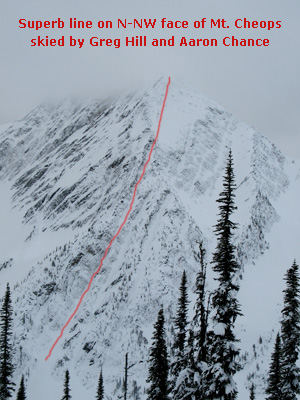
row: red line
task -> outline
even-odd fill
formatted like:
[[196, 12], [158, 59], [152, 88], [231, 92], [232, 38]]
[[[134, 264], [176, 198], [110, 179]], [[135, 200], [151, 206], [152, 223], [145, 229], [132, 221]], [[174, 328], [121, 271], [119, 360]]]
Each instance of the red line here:
[[50, 349], [49, 353], [45, 359], [47, 361], [56, 345], [63, 335], [64, 331], [77, 312], [85, 296], [90, 289], [92, 282], [96, 275], [100, 272], [103, 262], [106, 257], [109, 250], [113, 242], [117, 237], [120, 233], [127, 220], [129, 215], [132, 210], [133, 205], [135, 198], [138, 186], [140, 183], [145, 173], [147, 165], [149, 164], [153, 150], [159, 135], [161, 124], [162, 119], [167, 97], [170, 84], [171, 81], [169, 76], [164, 98], [159, 120], [157, 131], [156, 135], [150, 150], [148, 158], [145, 164], [141, 175], [138, 181], [135, 186], [132, 199], [129, 208], [123, 221], [116, 234], [114, 235], [106, 249], [104, 254], [101, 260], [98, 268], [93, 274], [86, 289], [82, 294], [78, 303], [74, 311], [71, 315], [66, 323], [61, 330], [60, 334]]

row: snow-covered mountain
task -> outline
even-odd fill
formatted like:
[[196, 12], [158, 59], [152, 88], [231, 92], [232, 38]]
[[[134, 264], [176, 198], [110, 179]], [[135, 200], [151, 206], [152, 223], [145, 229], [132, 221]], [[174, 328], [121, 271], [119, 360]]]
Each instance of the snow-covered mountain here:
[[[236, 234], [237, 257], [242, 265], [239, 298], [244, 316], [238, 320], [237, 330], [245, 366], [236, 378], [239, 385], [240, 399], [248, 398], [249, 381], [254, 380], [262, 392], [282, 304], [283, 275], [294, 259], [300, 259], [299, 243], [300, 231], [300, 161], [288, 159], [253, 127], [247, 126], [196, 89], [177, 82], [171, 82], [159, 137], [145, 175], [138, 189], [133, 209], [126, 224], [111, 248], [100, 272], [95, 279], [78, 312], [66, 330], [47, 362], [45, 358], [63, 326], [75, 308], [111, 239], [117, 231], [129, 207], [135, 185], [142, 171], [156, 132], [167, 80], [162, 78], [153, 87], [116, 98], [85, 102], [66, 101], [54, 106], [49, 104], [38, 107], [21, 120], [0, 128], [1, 227], [0, 279], [2, 295], [7, 281], [11, 283], [14, 311], [16, 381], [25, 372], [28, 385], [28, 397], [34, 400], [58, 398], [61, 394], [64, 369], [70, 369], [73, 399], [94, 398], [99, 371], [102, 365], [106, 392], [112, 399], [121, 394], [120, 379], [123, 375], [125, 352], [129, 353], [130, 364], [135, 364], [130, 371], [129, 392], [135, 379], [141, 387], [141, 398], [145, 397], [147, 358], [153, 327], [160, 305], [164, 304], [169, 338], [175, 310], [182, 271], [186, 269], [192, 301], [195, 278], [199, 266], [195, 256], [198, 241], [203, 239], [208, 252], [208, 263], [216, 242], [213, 231], [218, 211], [216, 200], [222, 188], [222, 179], [229, 149], [232, 148], [237, 185], [235, 221], [240, 224]], [[208, 290], [214, 287], [213, 273], [209, 270]]]

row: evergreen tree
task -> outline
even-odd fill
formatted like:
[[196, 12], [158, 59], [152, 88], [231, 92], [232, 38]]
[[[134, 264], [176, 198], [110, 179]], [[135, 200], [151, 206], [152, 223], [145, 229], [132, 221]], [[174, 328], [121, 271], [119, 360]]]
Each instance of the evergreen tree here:
[[237, 300], [237, 295], [239, 287], [236, 281], [236, 277], [239, 267], [235, 259], [235, 248], [233, 244], [233, 231], [238, 226], [230, 220], [231, 215], [236, 208], [234, 203], [235, 189], [232, 154], [230, 149], [223, 185], [223, 189], [217, 202], [220, 203], [219, 208], [219, 219], [215, 227], [215, 231], [217, 236], [217, 247], [212, 260], [214, 272], [218, 274], [217, 278], [219, 285], [212, 295], [213, 318], [212, 316], [213, 329], [209, 334], [209, 367], [205, 374], [206, 384], [205, 392], [206, 399], [211, 399], [234, 400], [237, 396], [237, 391], [236, 384], [233, 377], [240, 366], [238, 359], [239, 351], [235, 343], [238, 342], [233, 331], [234, 326], [236, 319], [241, 313], [239, 304]]
[[199, 244], [199, 251], [198, 256], [200, 263], [200, 270], [197, 275], [196, 282], [196, 289], [197, 299], [195, 307], [195, 315], [193, 321], [194, 330], [194, 334], [196, 353], [196, 363], [206, 363], [207, 359], [207, 353], [206, 340], [208, 320], [209, 308], [210, 296], [208, 300], [208, 304], [206, 304], [206, 291], [205, 287], [206, 283], [206, 268], [207, 266], [205, 260], [205, 250], [201, 241]]
[[196, 290], [197, 298], [195, 306], [195, 315], [192, 322], [191, 331], [188, 343], [190, 358], [189, 370], [191, 373], [187, 382], [190, 385], [186, 387], [186, 392], [190, 394], [186, 397], [189, 399], [204, 400], [206, 397], [204, 381], [204, 372], [207, 368], [207, 333], [210, 298], [210, 294], [207, 300], [206, 285], [206, 269], [207, 265], [205, 261], [205, 249], [202, 242], [199, 242], [199, 248], [198, 259], [200, 263], [200, 269], [197, 275], [196, 282]]
[[98, 383], [98, 385], [96, 399], [99, 400], [103, 400], [104, 398], [104, 389], [103, 376], [102, 369], [101, 367]]
[[148, 394], [147, 400], [168, 400], [168, 394], [169, 388], [168, 379], [169, 369], [169, 365], [166, 342], [165, 339], [165, 329], [164, 324], [165, 324], [163, 308], [161, 308], [158, 314], [158, 319], [154, 326], [153, 342], [150, 351], [149, 364], [150, 362], [147, 382], [150, 382], [150, 387], [147, 392]]
[[202, 242], [200, 242], [197, 257], [200, 263], [200, 269], [196, 279], [196, 290], [197, 298], [195, 306], [195, 315], [190, 325], [188, 338], [184, 348], [183, 359], [184, 361], [178, 375], [176, 376], [175, 385], [172, 392], [174, 400], [190, 400], [192, 399], [201, 400], [205, 398], [202, 379], [203, 377], [203, 371], [207, 369], [206, 358], [207, 354], [206, 347], [206, 338], [208, 318], [209, 308], [209, 298], [207, 302], [205, 285], [206, 281], [206, 273], [205, 250]]
[[70, 390], [69, 385], [70, 377], [69, 372], [67, 369], [65, 373], [64, 390], [64, 394], [62, 398], [62, 400], [70, 400], [72, 396], [70, 394]]
[[12, 397], [12, 393], [15, 385], [12, 381], [13, 367], [12, 356], [13, 358], [13, 350], [11, 341], [12, 331], [12, 314], [11, 295], [10, 291], [9, 284], [7, 284], [6, 292], [3, 301], [2, 307], [0, 313], [0, 330], [1, 328], [0, 337], [0, 400], [6, 400]]
[[276, 339], [273, 352], [271, 357], [271, 361], [269, 369], [268, 383], [267, 385], [266, 394], [268, 394], [267, 400], [284, 400], [282, 393], [282, 363], [281, 356], [282, 358], [281, 338], [278, 332]]
[[178, 300], [177, 315], [175, 319], [175, 338], [174, 343], [172, 347], [174, 355], [174, 361], [171, 366], [171, 372], [172, 376], [176, 379], [180, 371], [186, 366], [185, 354], [187, 331], [188, 324], [187, 317], [188, 305], [187, 286], [187, 282], [186, 273], [187, 272], [183, 271], [180, 288], [180, 296]]
[[299, 346], [300, 342], [300, 313], [299, 290], [300, 285], [299, 278], [299, 267], [294, 260], [292, 267], [287, 272], [285, 276], [286, 288], [284, 291], [284, 306], [282, 312], [281, 328], [282, 346], [282, 374], [283, 388], [282, 386], [283, 398], [286, 400], [296, 400], [297, 396], [300, 392], [300, 370], [296, 363], [298, 359]]
[[187, 382], [186, 381], [187, 377], [186, 370], [188, 366], [187, 339], [188, 319], [188, 306], [187, 285], [186, 272], [183, 271], [180, 289], [180, 296], [178, 301], [177, 314], [175, 321], [175, 340], [172, 348], [174, 356], [174, 360], [169, 371], [171, 372], [170, 389], [172, 392], [173, 400], [182, 399], [186, 399], [185, 395]]
[[24, 383], [24, 377], [23, 374], [20, 382], [20, 384], [19, 389], [17, 395], [17, 399], [15, 400], [26, 400], [25, 386]]
[[250, 400], [255, 400], [255, 387], [253, 382], [250, 388]]
[[181, 283], [180, 288], [180, 296], [178, 302], [177, 316], [175, 320], [175, 328], [177, 331], [175, 342], [173, 348], [177, 352], [178, 358], [183, 358], [184, 354], [186, 340], [187, 330], [188, 321], [187, 320], [188, 305], [187, 284], [186, 272], [183, 271]]

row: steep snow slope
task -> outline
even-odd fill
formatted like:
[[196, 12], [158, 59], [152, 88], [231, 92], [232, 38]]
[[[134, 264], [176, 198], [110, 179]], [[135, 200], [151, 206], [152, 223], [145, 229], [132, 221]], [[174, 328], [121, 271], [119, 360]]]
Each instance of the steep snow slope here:
[[[252, 127], [247, 126], [196, 90], [178, 82], [171, 83], [159, 138], [145, 176], [139, 188], [132, 213], [109, 253], [85, 300], [48, 361], [44, 359], [97, 267], [106, 247], [122, 221], [129, 206], [135, 184], [141, 172], [154, 138], [167, 80], [162, 79], [149, 89], [112, 99], [98, 100], [85, 105], [68, 101], [58, 105], [45, 105], [37, 108], [23, 119], [3, 128], [0, 137], [0, 166], [1, 188], [1, 217], [7, 234], [2, 241], [0, 280], [2, 294], [7, 280], [13, 285], [16, 358], [16, 380], [24, 370], [28, 379], [28, 394], [33, 400], [41, 398], [46, 388], [49, 398], [56, 398], [61, 390], [64, 369], [70, 368], [74, 400], [94, 397], [100, 366], [104, 369], [106, 393], [114, 398], [122, 392], [117, 382], [123, 373], [123, 360], [127, 351], [131, 363], [140, 363], [131, 369], [130, 386], [135, 379], [142, 388], [142, 399], [147, 371], [146, 361], [154, 323], [160, 305], [164, 303], [169, 337], [175, 311], [181, 272], [186, 269], [192, 295], [198, 265], [194, 255], [198, 240], [204, 239], [208, 252], [208, 262], [215, 245], [213, 226], [216, 222], [217, 206], [215, 201], [222, 188], [222, 178], [229, 148], [233, 150], [237, 186], [235, 219], [240, 225], [235, 237], [239, 260], [242, 265], [240, 298], [244, 315], [237, 327], [243, 353], [248, 352], [244, 369], [237, 378], [242, 399], [247, 397], [248, 374], [252, 374], [257, 385], [263, 385], [264, 372], [267, 367], [279, 316], [283, 275], [295, 257], [300, 259], [298, 246], [300, 214], [297, 203], [300, 193], [300, 163], [284, 157], [280, 151]], [[214, 286], [213, 276], [209, 270], [209, 290]], [[253, 343], [257, 349], [256, 359], [253, 354]], [[261, 334], [263, 343], [257, 343]]]

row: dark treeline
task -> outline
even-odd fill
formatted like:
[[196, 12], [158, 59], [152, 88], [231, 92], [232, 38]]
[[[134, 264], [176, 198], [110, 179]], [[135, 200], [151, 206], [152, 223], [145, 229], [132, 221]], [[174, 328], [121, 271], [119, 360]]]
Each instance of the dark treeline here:
[[[232, 242], [233, 232], [236, 226], [231, 220], [231, 216], [236, 208], [234, 204], [235, 188], [232, 155], [230, 150], [224, 178], [223, 189], [218, 200], [219, 206], [219, 218], [215, 227], [215, 231], [217, 238], [217, 247], [213, 254], [212, 265], [219, 285], [211, 294], [206, 291], [206, 261], [204, 245], [200, 241], [198, 255], [200, 267], [196, 279], [196, 290], [197, 298], [192, 321], [188, 323], [188, 315], [187, 280], [185, 271], [183, 271], [176, 317], [174, 322], [175, 336], [172, 351], [173, 355], [171, 365], [169, 364], [165, 342], [160, 335], [164, 335], [164, 328], [163, 307], [159, 312], [158, 319], [154, 328], [153, 342], [150, 352], [150, 364], [148, 381], [151, 385], [148, 391], [148, 400], [208, 400], [212, 399], [233, 400], [237, 398], [237, 388], [234, 379], [235, 373], [240, 369], [238, 341], [233, 331], [236, 318], [242, 314], [237, 298], [239, 287], [235, 280], [240, 268], [235, 259], [235, 249]], [[210, 314], [211, 324], [207, 323]]]
[[[234, 333], [235, 321], [242, 313], [238, 298], [239, 287], [237, 278], [241, 269], [236, 260], [236, 251], [233, 241], [233, 233], [237, 226], [231, 219], [232, 214], [236, 208], [235, 203], [235, 185], [232, 155], [230, 150], [223, 180], [223, 189], [218, 198], [219, 208], [218, 220], [214, 230], [217, 238], [217, 245], [211, 261], [217, 284], [214, 291], [208, 292], [206, 285], [207, 258], [204, 243], [199, 241], [199, 250], [196, 256], [199, 262], [199, 270], [196, 277], [195, 287], [196, 299], [193, 318], [189, 321], [188, 310], [189, 303], [188, 294], [188, 275], [183, 270], [179, 293], [171, 347], [167, 348], [164, 309], [162, 304], [155, 322], [151, 345], [149, 351], [147, 400], [237, 400], [238, 391], [234, 376], [241, 368], [240, 350], [238, 346], [239, 340]], [[296, 400], [300, 389], [300, 370], [297, 364], [300, 339], [300, 303], [299, 294], [300, 282], [298, 265], [295, 260], [286, 273], [284, 279], [286, 283], [284, 294], [282, 314], [280, 322], [281, 328], [276, 337], [270, 364], [266, 390], [266, 400]], [[19, 400], [27, 400], [25, 380], [23, 374], [17, 389], [13, 380], [14, 374], [12, 334], [12, 317], [13, 313], [10, 288], [8, 283], [2, 301], [0, 315], [0, 400], [8, 400], [12, 398]], [[65, 370], [61, 400], [72, 400], [69, 370]], [[101, 367], [95, 396], [96, 400], [105, 399], [103, 372]], [[124, 394], [124, 399], [127, 400], [127, 354], [126, 354]], [[256, 388], [253, 381], [249, 387], [249, 399], [254, 400]], [[139, 388], [134, 380], [135, 386], [134, 400], [140, 399]]]
[[[240, 351], [237, 346], [238, 341], [233, 331], [236, 318], [242, 314], [237, 298], [239, 287], [236, 282], [240, 267], [235, 260], [235, 249], [232, 242], [232, 235], [236, 225], [229, 219], [236, 208], [234, 204], [235, 190], [232, 156], [230, 151], [223, 183], [223, 189], [218, 200], [219, 206], [219, 218], [215, 228], [217, 239], [217, 246], [212, 258], [212, 267], [218, 283], [217, 289], [210, 293], [206, 290], [206, 268], [205, 251], [202, 241], [199, 245], [199, 271], [196, 278], [196, 290], [197, 298], [194, 308], [194, 317], [189, 323], [188, 318], [187, 275], [183, 270], [176, 316], [174, 323], [175, 336], [172, 347], [168, 353], [165, 342], [159, 335], [164, 335], [164, 323], [163, 308], [159, 311], [158, 320], [154, 327], [153, 343], [150, 352], [150, 364], [148, 381], [151, 385], [147, 400], [236, 400], [238, 393], [234, 376], [241, 367]], [[299, 267], [295, 261], [285, 275], [286, 287], [284, 291], [284, 304], [281, 321], [281, 332], [277, 335], [270, 365], [266, 391], [266, 400], [297, 400], [297, 396], [300, 392], [300, 369], [297, 365], [300, 337]], [[255, 384], [252, 382], [249, 388], [249, 400], [255, 400]], [[163, 354], [169, 354], [165, 360], [160, 360]], [[162, 365], [165, 370], [161, 371]]]
[[284, 291], [284, 300], [282, 312], [282, 317], [280, 322], [281, 326], [281, 332], [277, 334], [273, 351], [269, 370], [268, 385], [266, 391], [268, 395], [267, 400], [297, 400], [297, 396], [300, 392], [300, 370], [297, 364], [300, 339], [300, 310], [299, 289], [300, 285], [299, 274], [299, 267], [295, 260], [285, 275], [286, 287]]

